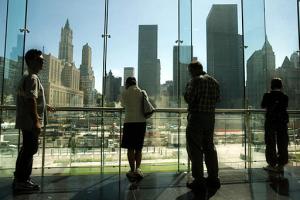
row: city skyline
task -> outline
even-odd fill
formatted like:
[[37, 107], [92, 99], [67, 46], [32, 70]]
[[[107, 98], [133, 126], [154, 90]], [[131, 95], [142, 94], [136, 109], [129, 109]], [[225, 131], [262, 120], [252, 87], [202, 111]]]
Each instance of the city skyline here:
[[[108, 69], [118, 76], [122, 76], [123, 72], [123, 66], [133, 66], [137, 71], [137, 46], [138, 24], [158, 24], [158, 56], [161, 62], [161, 84], [168, 80], [172, 80], [172, 49], [177, 36], [177, 3], [167, 0], [162, 2], [156, 0], [149, 2], [111, 2], [109, 9], [109, 33], [111, 37], [108, 44]], [[94, 51], [93, 64], [95, 71], [95, 77], [102, 77], [102, 46], [103, 42], [101, 36], [103, 29], [103, 21], [104, 11], [103, 2], [94, 0], [88, 0], [83, 7], [81, 2], [73, 2], [69, 0], [61, 2], [53, 1], [49, 2], [33, 0], [29, 2], [28, 25], [30, 32], [27, 36], [26, 49], [31, 48], [40, 48], [44, 47], [46, 53], [51, 53], [58, 57], [57, 53], [57, 41], [59, 37], [59, 31], [62, 24], [68, 18], [73, 29], [74, 35], [74, 63], [79, 67], [81, 56], [81, 47], [88, 42]], [[276, 55], [276, 69], [280, 66], [286, 56], [298, 49], [297, 24], [297, 15], [295, 5], [278, 0], [272, 2], [266, 0], [266, 20], [267, 24], [266, 29], [269, 41], [273, 44], [274, 51]], [[220, 0], [206, 2], [193, 1], [193, 36], [194, 56], [197, 56], [206, 69], [206, 48], [204, 44], [206, 40], [205, 21], [212, 4], [217, 4], [225, 2]], [[260, 38], [247, 38], [247, 31], [245, 34], [245, 43], [248, 47], [245, 51], [245, 62], [253, 52], [263, 45], [264, 35], [260, 34]], [[249, 9], [245, 14], [245, 25], [249, 26], [246, 19], [255, 18], [252, 10], [259, 10], [256, 5], [252, 6], [246, 5]], [[234, 0], [226, 1], [226, 3], [238, 4], [239, 35], [241, 32], [241, 14], [240, 1]], [[16, 46], [16, 36], [7, 40], [11, 47]], [[101, 91], [102, 80], [96, 78], [96, 87], [98, 91]], [[60, 7], [67, 7], [72, 2], [72, 10], [61, 11]], [[0, 34], [0, 43], [4, 45], [4, 30]], [[5, 21], [5, 13], [0, 15], [0, 20], [1, 26]], [[82, 15], [77, 14], [82, 12], [82, 7], [90, 11]], [[276, 10], [280, 10], [281, 15], [272, 15], [271, 13]], [[262, 27], [258, 26], [258, 30], [253, 30], [258, 33], [265, 29]], [[123, 20], [122, 16], [127, 16], [129, 20]], [[142, 9], [145, 5], [148, 9]], [[285, 14], [285, 18], [279, 17]], [[288, 40], [282, 40], [285, 36]], [[1, 5], [5, 6], [2, 0]], [[93, 23], [89, 20], [93, 18]], [[7, 51], [11, 50], [8, 46]], [[48, 9], [39, 9], [44, 7]], [[275, 23], [279, 22], [280, 26]], [[3, 54], [2, 48], [0, 53]], [[155, 8], [156, 12], [152, 12]], [[33, 17], [37, 15], [41, 17]], [[136, 16], [140, 16], [137, 20]], [[295, 31], [291, 31], [294, 27]]]

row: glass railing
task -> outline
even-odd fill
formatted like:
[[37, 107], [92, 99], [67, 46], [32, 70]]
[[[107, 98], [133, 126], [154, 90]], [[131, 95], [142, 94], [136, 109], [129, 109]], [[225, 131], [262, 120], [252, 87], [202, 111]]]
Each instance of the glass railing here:
[[[72, 174], [124, 173], [129, 170], [127, 159], [126, 149], [121, 149], [120, 145], [124, 116], [123, 108], [81, 108], [59, 107], [55, 113], [49, 113], [48, 122], [40, 137], [40, 147], [38, 153], [34, 156], [33, 175]], [[229, 169], [241, 169], [262, 167], [266, 164], [264, 154], [265, 149], [264, 140], [264, 110], [216, 110], [215, 134], [214, 139], [218, 154], [220, 170]], [[185, 134], [187, 113], [186, 109], [178, 109], [157, 109], [156, 113], [147, 122], [147, 128], [143, 151], [142, 167], [144, 172], [176, 172], [189, 170], [189, 163], [186, 148]], [[19, 130], [14, 129], [15, 111], [15, 106], [1, 106], [2, 116], [0, 146], [0, 166], [1, 176], [11, 176], [14, 170], [18, 149], [22, 143]], [[300, 159], [300, 111], [289, 111], [290, 118], [289, 127], [289, 160], [294, 165], [299, 165]]]

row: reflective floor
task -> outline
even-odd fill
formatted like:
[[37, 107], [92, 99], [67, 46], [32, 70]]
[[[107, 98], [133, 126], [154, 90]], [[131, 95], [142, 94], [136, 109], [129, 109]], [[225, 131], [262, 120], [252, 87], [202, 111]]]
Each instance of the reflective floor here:
[[[81, 200], [85, 199], [118, 200], [133, 200], [137, 199], [150, 200], [179, 200], [198, 199], [185, 185], [187, 178], [187, 174], [183, 173], [178, 174], [174, 173], [151, 173], [145, 174], [145, 178], [140, 182], [136, 190], [129, 190], [130, 184], [124, 175], [105, 175], [59, 176], [33, 177], [35, 181], [41, 184], [41, 191], [36, 193], [28, 194], [13, 194], [11, 188], [12, 178], [0, 178], [0, 200], [6, 200], [13, 199], [20, 200], [29, 199], [33, 200], [40, 199], [55, 200], [57, 199], [62, 200], [66, 199]], [[215, 200], [223, 199], [230, 200], [246, 200], [250, 199], [265, 200], [285, 200], [287, 199], [300, 200], [300, 167], [286, 167], [284, 174], [280, 176], [276, 174], [269, 174], [262, 169], [242, 170], [220, 170], [220, 176], [222, 185], [220, 190], [210, 199]]]

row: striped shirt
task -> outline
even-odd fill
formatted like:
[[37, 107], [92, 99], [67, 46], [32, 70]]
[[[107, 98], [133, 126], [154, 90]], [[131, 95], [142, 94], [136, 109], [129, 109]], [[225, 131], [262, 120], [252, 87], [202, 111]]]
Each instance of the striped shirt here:
[[216, 104], [219, 100], [220, 98], [220, 94], [219, 85], [216, 79], [215, 79], [207, 74], [205, 74], [192, 78], [188, 84], [187, 84], [184, 96], [185, 100], [188, 104], [188, 112], [191, 113], [204, 112], [213, 113], [215, 110]]

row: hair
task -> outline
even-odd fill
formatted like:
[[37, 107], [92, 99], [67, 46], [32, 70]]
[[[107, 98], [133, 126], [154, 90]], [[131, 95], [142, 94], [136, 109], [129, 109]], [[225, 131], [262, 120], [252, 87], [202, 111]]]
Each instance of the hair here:
[[273, 78], [271, 81], [271, 88], [272, 90], [277, 89], [282, 89], [283, 86], [282, 81], [280, 78]]
[[125, 86], [126, 89], [133, 85], [136, 85], [136, 81], [135, 77], [129, 77], [126, 79]]
[[204, 74], [203, 67], [201, 63], [197, 61], [196, 62], [192, 62], [188, 65], [188, 69], [191, 75], [194, 76], [198, 76]]
[[28, 67], [31, 68], [32, 66], [31, 67], [31, 62], [33, 61], [42, 55], [42, 51], [35, 49], [31, 49], [27, 51], [25, 55], [25, 60]]

